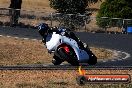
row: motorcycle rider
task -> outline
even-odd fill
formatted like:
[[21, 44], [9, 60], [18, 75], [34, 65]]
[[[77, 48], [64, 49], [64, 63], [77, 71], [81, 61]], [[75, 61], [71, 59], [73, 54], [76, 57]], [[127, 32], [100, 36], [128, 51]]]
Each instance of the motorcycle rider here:
[[70, 29], [62, 27], [59, 28], [55, 27], [51, 28], [47, 25], [49, 24], [43, 23], [42, 23], [38, 25], [38, 29], [40, 30], [38, 30], [41, 36], [43, 37], [42, 42], [45, 43], [46, 43], [46, 38], [48, 34], [49, 32], [49, 34], [55, 32], [64, 36], [69, 37], [75, 40], [78, 44], [80, 49], [84, 49], [88, 47], [83, 45], [85, 44], [84, 43], [80, 41], [78, 37], [76, 37], [76, 36], [73, 32], [72, 33]]
[[50, 26], [49, 28], [48, 24], [44, 23], [42, 23], [37, 26], [39, 34], [43, 37], [42, 42], [45, 43], [46, 43], [46, 38], [48, 34], [48, 30], [50, 30]]
[[[47, 43], [51, 38], [53, 32], [57, 32], [54, 34], [58, 34], [63, 36], [61, 37], [65, 36], [70, 38], [69, 39], [71, 38], [77, 42], [79, 48], [82, 50], [86, 51], [86, 52], [89, 56], [90, 60], [89, 58], [88, 63], [89, 64], [93, 65], [97, 63], [97, 58], [88, 47], [84, 46], [84, 43], [79, 40], [73, 32], [69, 31], [65, 28], [55, 28], [57, 27], [53, 28], [51, 28], [47, 25], [49, 24], [43, 23], [42, 23], [37, 26], [38, 30], [38, 31], [43, 38], [42, 41], [44, 44], [48, 44]], [[59, 51], [57, 52], [60, 52], [60, 55], [56, 55], [59, 54], [56, 52], [54, 52], [58, 54], [53, 54], [55, 55], [53, 57], [54, 59], [52, 61], [52, 62], [54, 65], [58, 65], [62, 63], [64, 61], [63, 59], [67, 58], [67, 54], [66, 56], [64, 52], [63, 54], [63, 49], [58, 49]], [[73, 61], [69, 61], [71, 60], [70, 58], [68, 62], [69, 63], [73, 65], [78, 65], [78, 61], [76, 59], [72, 59], [72, 60]], [[49, 53], [51, 52], [50, 50]], [[59, 58], [64, 58], [62, 59]]]

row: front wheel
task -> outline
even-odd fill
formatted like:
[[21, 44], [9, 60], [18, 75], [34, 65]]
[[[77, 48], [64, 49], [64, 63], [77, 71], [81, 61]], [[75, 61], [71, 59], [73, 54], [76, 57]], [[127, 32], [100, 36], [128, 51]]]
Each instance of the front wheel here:
[[88, 62], [89, 65], [95, 65], [97, 62], [97, 57], [92, 53], [91, 52]]
[[76, 57], [72, 57], [72, 59], [71, 57], [69, 61], [68, 59], [68, 63], [69, 63], [73, 66], [79, 66], [79, 63]]

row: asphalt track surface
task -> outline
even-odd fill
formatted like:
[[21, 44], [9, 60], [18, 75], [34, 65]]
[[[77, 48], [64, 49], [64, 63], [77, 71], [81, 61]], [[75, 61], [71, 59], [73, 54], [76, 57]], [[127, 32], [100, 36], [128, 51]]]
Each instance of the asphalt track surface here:
[[[132, 34], [112, 34], [98, 33], [92, 34], [94, 33], [79, 32], [77, 33], [76, 33], [79, 38], [84, 42], [88, 43], [90, 45], [88, 46], [93, 46], [106, 48], [119, 51], [120, 52], [126, 52], [124, 53], [122, 53], [121, 57], [118, 57], [114, 60], [109, 61], [109, 60], [105, 62], [98, 62], [95, 66], [91, 66], [92, 68], [95, 67], [94, 68], [98, 67], [96, 68], [113, 67], [111, 68], [116, 67], [125, 67], [127, 68], [132, 67], [132, 56], [131, 58], [132, 54]], [[21, 28], [15, 27], [17, 28], [5, 27], [0, 27], [0, 35], [7, 36], [17, 37], [21, 38], [25, 38], [41, 40], [41, 36], [38, 33], [36, 29], [31, 29]], [[35, 67], [34, 65], [33, 65], [31, 66], [26, 66], [30, 68]], [[71, 67], [67, 65], [65, 65], [67, 66], [63, 65], [62, 67], [68, 67], [66, 66]], [[54, 68], [51, 64], [50, 66], [53, 68]], [[129, 54], [129, 55], [124, 54], [126, 53]], [[20, 66], [23, 70], [24, 68]], [[10, 68], [8, 67], [3, 67], [6, 68]], [[4, 69], [2, 68], [0, 68], [0, 69]]]

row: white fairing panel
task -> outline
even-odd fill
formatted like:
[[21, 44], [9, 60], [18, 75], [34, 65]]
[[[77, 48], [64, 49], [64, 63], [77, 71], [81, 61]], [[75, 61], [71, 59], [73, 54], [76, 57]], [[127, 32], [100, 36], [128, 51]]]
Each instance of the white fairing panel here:
[[88, 62], [89, 58], [89, 56], [86, 51], [82, 50], [81, 49], [79, 53], [78, 51], [79, 57], [79, 61], [80, 63], [84, 63]]
[[86, 51], [79, 49], [78, 45], [76, 41], [70, 38], [68, 38], [64, 36], [62, 39], [63, 42], [71, 46], [74, 50], [77, 56], [78, 60], [80, 63], [84, 63], [88, 62], [89, 58], [89, 56]]
[[59, 44], [60, 42], [61, 36], [60, 35], [55, 33], [54, 31], [52, 35], [48, 35], [48, 37], [46, 39], [46, 46], [49, 51], [54, 51], [55, 50], [57, 45], [61, 45]]
[[78, 48], [78, 45], [76, 41], [71, 38], [69, 38], [65, 36], [63, 36], [62, 41], [62, 42], [67, 44], [71, 46], [72, 48], [74, 46]]

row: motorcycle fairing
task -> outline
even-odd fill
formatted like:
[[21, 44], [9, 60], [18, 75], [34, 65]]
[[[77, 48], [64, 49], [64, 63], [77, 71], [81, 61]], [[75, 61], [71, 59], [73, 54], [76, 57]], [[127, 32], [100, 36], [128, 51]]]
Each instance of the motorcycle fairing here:
[[88, 62], [89, 58], [89, 56], [87, 52], [83, 50], [79, 49], [77, 42], [74, 40], [65, 36], [63, 36], [62, 39], [63, 42], [61, 43], [67, 43], [65, 44], [69, 45], [73, 48], [75, 53], [76, 53], [77, 58], [79, 62], [80, 63], [84, 63]]
[[57, 32], [53, 32], [53, 34], [51, 34], [47, 35], [46, 42], [46, 46], [49, 52], [50, 51], [55, 51], [57, 47], [57, 45], [61, 45], [60, 44], [61, 35], [57, 34], [55, 33]]

